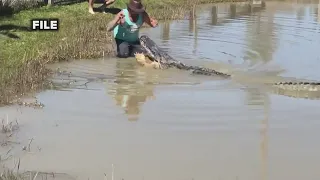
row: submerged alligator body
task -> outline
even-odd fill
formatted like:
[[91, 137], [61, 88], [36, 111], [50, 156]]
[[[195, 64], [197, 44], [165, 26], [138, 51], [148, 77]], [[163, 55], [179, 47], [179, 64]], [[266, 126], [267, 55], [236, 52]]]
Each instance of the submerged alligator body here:
[[[165, 52], [161, 50], [156, 43], [147, 36], [143, 34], [140, 38], [140, 42], [142, 47], [143, 47], [144, 52], [143, 54], [153, 61], [158, 63], [158, 67], [162, 68], [163, 69], [174, 67], [178, 69], [187, 70], [191, 70], [193, 74], [198, 74], [210, 76], [219, 76], [227, 78], [231, 78], [231, 75], [217, 71], [212, 69], [196, 66], [190, 66], [183, 63], [179, 61], [174, 59]], [[296, 91], [320, 92], [320, 82], [275, 82], [277, 83], [266, 84], [271, 85], [271, 86], [281, 90]]]

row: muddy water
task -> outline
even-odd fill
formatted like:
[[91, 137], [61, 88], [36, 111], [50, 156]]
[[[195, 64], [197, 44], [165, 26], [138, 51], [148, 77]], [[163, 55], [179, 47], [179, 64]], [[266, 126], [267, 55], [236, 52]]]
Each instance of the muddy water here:
[[[249, 11], [239, 5], [235, 7], [228, 5], [205, 5], [196, 10], [194, 19], [161, 24], [157, 29], [145, 29], [142, 33], [150, 36], [173, 57], [187, 63], [204, 65], [235, 74], [235, 79], [229, 80], [210, 77], [193, 76], [189, 73], [172, 69], [163, 71], [150, 70], [139, 67], [132, 59], [111, 59], [105, 58], [93, 61], [86, 60], [57, 64], [51, 67], [71, 72], [70, 78], [67, 74], [59, 74], [53, 79], [63, 88], [58, 90], [48, 90], [37, 94], [36, 98], [46, 106], [38, 111], [31, 108], [6, 107], [0, 109], [2, 115], [12, 121], [18, 120], [20, 129], [11, 139], [11, 143], [1, 148], [2, 158], [11, 155], [16, 158], [20, 158], [20, 170], [65, 173], [79, 179], [104, 179], [104, 172], [108, 179], [159, 179], [175, 180], [190, 179], [252, 180], [315, 179], [320, 178], [319, 166], [320, 162], [318, 137], [320, 128], [319, 117], [320, 101], [289, 97], [271, 93], [256, 84], [262, 84], [266, 81], [290, 77], [316, 80], [320, 78], [318, 71], [320, 36], [320, 8], [317, 2], [274, 2], [266, 2], [266, 9]], [[13, 167], [16, 161], [10, 157], [4, 164]], [[22, 146], [27, 146], [31, 137], [30, 152], [22, 151]], [[70, 86], [63, 85], [72, 82]]]

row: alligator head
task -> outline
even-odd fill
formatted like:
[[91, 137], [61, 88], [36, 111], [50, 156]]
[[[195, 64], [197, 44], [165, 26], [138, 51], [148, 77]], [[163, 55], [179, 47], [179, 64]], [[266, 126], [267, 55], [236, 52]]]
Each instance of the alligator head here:
[[156, 61], [160, 64], [162, 68], [165, 67], [165, 68], [169, 66], [169, 64], [178, 62], [175, 60], [162, 50], [161, 49], [156, 43], [147, 36], [146, 35], [142, 35], [140, 38], [140, 43], [144, 50], [145, 52], [143, 53], [151, 59], [151, 60]]

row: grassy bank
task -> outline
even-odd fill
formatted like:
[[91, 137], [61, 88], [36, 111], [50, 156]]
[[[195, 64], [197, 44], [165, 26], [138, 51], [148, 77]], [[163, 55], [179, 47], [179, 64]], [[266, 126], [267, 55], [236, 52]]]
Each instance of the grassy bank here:
[[[106, 55], [113, 55], [114, 49], [112, 45], [112, 40], [111, 33], [106, 33], [106, 24], [115, 16], [111, 14], [98, 13], [94, 15], [88, 14], [88, 2], [64, 6], [44, 7], [22, 11], [9, 18], [2, 18], [0, 22], [0, 103], [3, 104], [8, 102], [15, 95], [39, 88], [46, 76], [47, 72], [45, 65], [49, 63], [71, 59], [86, 58], [94, 58], [101, 57], [103, 53]], [[174, 19], [181, 18], [194, 4], [198, 3], [221, 2], [216, 0], [143, 0], [149, 14], [159, 20]], [[60, 18], [60, 32], [29, 32], [27, 29], [32, 18]], [[125, 7], [126, 0], [118, 0], [110, 7], [121, 8]]]
[[13, 14], [11, 13], [15, 13], [18, 12], [22, 10], [25, 10], [37, 7], [39, 7], [45, 4], [43, 1], [39, 0], [0, 0], [0, 17], [3, 16], [9, 16]]

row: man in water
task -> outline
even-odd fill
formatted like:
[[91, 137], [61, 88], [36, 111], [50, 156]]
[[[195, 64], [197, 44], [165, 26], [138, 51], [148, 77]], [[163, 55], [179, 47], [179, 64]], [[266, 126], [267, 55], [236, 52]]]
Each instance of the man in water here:
[[117, 56], [121, 58], [134, 57], [134, 53], [143, 53], [140, 43], [139, 38], [139, 30], [141, 26], [145, 23], [152, 27], [156, 27], [158, 23], [155, 19], [150, 18], [146, 12], [140, 0], [130, 0], [129, 4], [127, 4], [127, 8], [123, 9], [117, 14], [113, 20], [108, 23], [107, 28], [109, 32], [113, 30], [113, 34], [117, 45]]
[[[100, 0], [103, 1], [104, 5], [99, 8], [104, 7], [105, 8], [106, 7], [112, 4], [112, 2], [113, 4], [115, 0]], [[94, 0], [89, 0], [89, 13], [94, 14], [96, 13], [94, 12], [93, 9]]]

